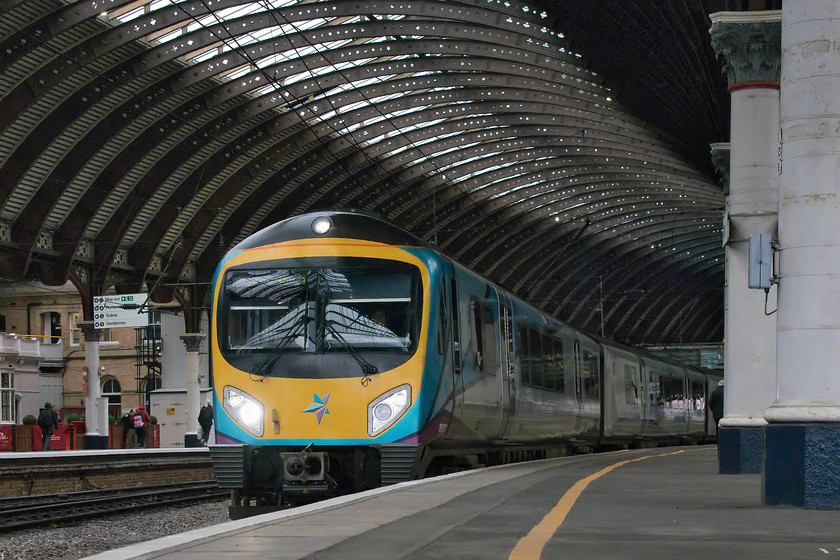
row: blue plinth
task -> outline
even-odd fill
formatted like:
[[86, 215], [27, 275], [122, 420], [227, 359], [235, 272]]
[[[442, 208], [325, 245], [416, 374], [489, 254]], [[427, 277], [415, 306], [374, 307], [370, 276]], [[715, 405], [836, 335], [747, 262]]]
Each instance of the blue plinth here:
[[718, 427], [718, 446], [719, 470], [720, 474], [755, 474], [760, 473], [765, 451], [765, 427]]
[[90, 435], [85, 434], [83, 437], [83, 443], [84, 449], [109, 449], [108, 440], [108, 436]]
[[811, 509], [840, 509], [840, 470], [837, 463], [840, 458], [840, 424], [834, 423], [816, 424], [769, 424], [766, 429], [766, 449], [762, 482], [762, 497], [764, 505], [791, 505]]
[[204, 445], [203, 444], [196, 433], [186, 433], [185, 436], [185, 447], [190, 448], [200, 447]]

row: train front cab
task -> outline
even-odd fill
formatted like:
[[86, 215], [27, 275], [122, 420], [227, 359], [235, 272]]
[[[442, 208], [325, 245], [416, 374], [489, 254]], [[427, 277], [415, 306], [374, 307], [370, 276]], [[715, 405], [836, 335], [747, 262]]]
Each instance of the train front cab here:
[[[223, 318], [214, 326], [213, 357], [216, 398], [223, 404], [217, 412], [217, 440], [221, 445], [211, 447], [215, 471], [221, 486], [232, 490], [231, 517], [250, 515], [291, 502], [298, 503], [379, 485], [384, 455], [411, 469], [420, 441], [422, 424], [435, 412], [421, 385], [428, 381], [437, 386], [434, 373], [425, 367], [427, 352], [434, 352], [435, 343], [428, 335], [428, 311], [431, 294], [428, 267], [421, 257], [396, 248], [355, 242], [337, 250], [311, 242], [300, 246], [261, 248], [228, 260], [219, 275], [242, 286], [242, 293], [216, 293]], [[388, 302], [405, 307], [406, 337], [395, 337], [374, 319], [375, 310]], [[253, 423], [235, 408], [240, 402], [262, 411]], [[383, 402], [400, 413], [392, 418], [379, 417]], [[391, 287], [406, 293], [389, 294]], [[323, 282], [336, 283], [323, 290]], [[295, 319], [294, 311], [307, 321]], [[289, 277], [300, 278], [297, 285]]]

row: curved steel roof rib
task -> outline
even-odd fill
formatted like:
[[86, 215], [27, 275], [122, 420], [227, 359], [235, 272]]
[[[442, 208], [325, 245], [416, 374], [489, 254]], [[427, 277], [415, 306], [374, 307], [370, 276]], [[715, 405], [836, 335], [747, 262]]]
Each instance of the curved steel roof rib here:
[[728, 94], [708, 39], [708, 13], [724, 9], [724, 0], [677, 0], [665, 6], [649, 0], [532, 0], [413, 0], [409, 2], [326, 0], [82, 0], [0, 0], [0, 277], [11, 282], [34, 279], [53, 285], [72, 279], [83, 293], [150, 289], [156, 299], [201, 297], [186, 288], [207, 284], [222, 253], [262, 227], [313, 209], [375, 210], [470, 267], [572, 325], [630, 343], [710, 342], [722, 340], [723, 252], [720, 241], [724, 196], [711, 171], [708, 143], [727, 140]]

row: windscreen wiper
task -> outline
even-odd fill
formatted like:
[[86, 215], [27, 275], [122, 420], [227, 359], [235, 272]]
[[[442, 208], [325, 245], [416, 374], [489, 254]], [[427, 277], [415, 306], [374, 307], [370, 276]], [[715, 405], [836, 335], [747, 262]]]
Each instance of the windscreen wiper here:
[[378, 373], [378, 368], [369, 362], [362, 356], [349, 344], [346, 341], [334, 327], [331, 321], [324, 319], [323, 324], [325, 328], [353, 358], [360, 366], [364, 375], [370, 375]]
[[305, 335], [307, 322], [311, 319], [306, 313], [302, 313], [289, 327], [288, 330], [279, 340], [272, 350], [265, 359], [258, 367], [254, 369], [253, 374], [264, 378], [268, 376], [274, 364], [280, 356], [283, 350], [289, 342], [299, 335]]

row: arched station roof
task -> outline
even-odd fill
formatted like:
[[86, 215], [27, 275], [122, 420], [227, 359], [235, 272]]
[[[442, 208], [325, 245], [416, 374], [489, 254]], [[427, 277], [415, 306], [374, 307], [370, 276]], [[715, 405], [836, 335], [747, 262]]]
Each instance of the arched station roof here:
[[284, 218], [312, 210], [357, 209], [380, 214], [569, 324], [627, 343], [709, 342], [723, 339], [723, 251], [721, 243], [724, 196], [709, 159], [709, 143], [727, 140], [729, 108], [725, 80], [709, 43], [709, 13], [729, 8], [724, 1], [544, 0], [531, 3], [506, 0], [329, 1], [245, 0], [0, 0], [0, 277], [11, 283], [35, 279], [54, 286], [72, 280], [85, 297], [114, 287], [122, 293], [153, 289], [155, 298], [200, 298], [222, 253], [252, 233]]

